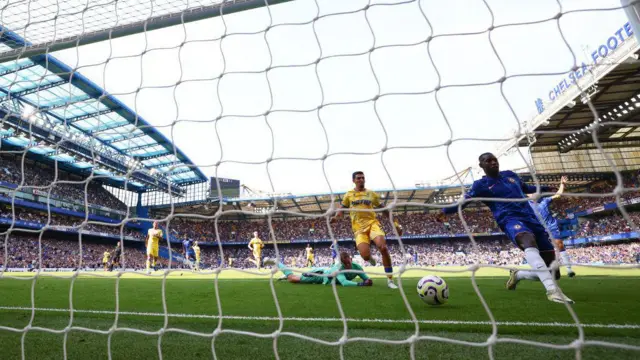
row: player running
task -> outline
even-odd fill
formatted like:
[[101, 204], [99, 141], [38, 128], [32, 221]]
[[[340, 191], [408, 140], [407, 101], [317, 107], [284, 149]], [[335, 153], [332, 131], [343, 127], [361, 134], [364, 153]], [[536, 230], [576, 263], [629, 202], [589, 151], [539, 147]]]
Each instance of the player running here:
[[[277, 266], [284, 274], [287, 281], [291, 283], [314, 284], [331, 284], [332, 277], [328, 276], [318, 276], [321, 275], [328, 275], [338, 271], [349, 270], [354, 270], [361, 271], [361, 273], [341, 273], [336, 276], [336, 283], [345, 286], [372, 286], [373, 282], [364, 272], [363, 268], [356, 264], [351, 262], [351, 258], [347, 252], [340, 253], [340, 262], [330, 267], [325, 267], [313, 268], [308, 272], [304, 273], [300, 276], [296, 275], [282, 263], [278, 263]], [[274, 260], [266, 257], [263, 264], [270, 266], [275, 264]], [[358, 276], [364, 281], [360, 282], [352, 281]]]
[[107, 271], [108, 269], [109, 262], [111, 254], [110, 255], [109, 251], [105, 251], [103, 255], [103, 259], [102, 260], [104, 271]]
[[332, 243], [330, 246], [331, 255], [333, 264], [336, 264], [339, 259], [338, 256], [338, 248], [339, 248], [337, 243]]
[[249, 258], [249, 261], [255, 264], [259, 270], [261, 267], [261, 252], [264, 245], [263, 241], [258, 237], [258, 233], [257, 231], [253, 233], [254, 237], [250, 241], [248, 245], [248, 248], [252, 251], [254, 259]]
[[[546, 269], [555, 259], [555, 251], [544, 227], [539, 221], [529, 203], [525, 201], [516, 202], [482, 201], [491, 210], [498, 225], [514, 244], [524, 251], [524, 256], [530, 266], [535, 270]], [[465, 199], [477, 198], [524, 199], [526, 193], [536, 193], [536, 187], [526, 184], [512, 171], [500, 171], [498, 159], [492, 153], [485, 153], [479, 156], [479, 164], [485, 173], [481, 179], [474, 181], [471, 190], [465, 194]], [[536, 275], [543, 284], [547, 292], [548, 300], [561, 303], [573, 303], [573, 301], [564, 295], [554, 282], [550, 271], [534, 271]], [[458, 211], [458, 206], [443, 208], [443, 214], [440, 220], [444, 221], [444, 214], [450, 214]], [[555, 272], [556, 279], [560, 279], [560, 272]], [[463, 206], [468, 205], [468, 201]]]
[[[560, 232], [557, 220], [553, 215], [550, 209], [553, 200], [560, 198], [564, 191], [565, 185], [568, 180], [566, 176], [562, 176], [559, 188], [556, 194], [550, 197], [545, 197], [538, 203], [533, 200], [530, 200], [530, 204], [534, 210], [538, 213], [551, 233], [554, 242], [558, 250], [563, 263], [566, 266], [569, 277], [574, 277], [575, 273], [570, 264], [570, 258], [564, 246]], [[508, 284], [508, 288], [514, 290], [519, 280], [524, 279], [538, 279], [529, 271], [522, 271], [512, 270], [510, 282]]]
[[313, 249], [310, 244], [307, 244], [307, 246], [305, 250], [306, 252], [307, 263], [306, 264], [307, 267], [312, 267], [314, 263], [314, 256]]
[[158, 228], [158, 222], [154, 220], [152, 229], [148, 229], [148, 235], [146, 241], [146, 252], [147, 256], [146, 265], [146, 270], [149, 275], [151, 273], [150, 266], [153, 266], [154, 270], [156, 270], [156, 265], [158, 257], [159, 243], [163, 236], [163, 232], [162, 229]]
[[[397, 289], [397, 285], [393, 281], [393, 271], [391, 257], [386, 243], [385, 234], [374, 210], [383, 207], [378, 194], [365, 188], [365, 177], [362, 171], [357, 171], [352, 174], [352, 180], [355, 185], [354, 189], [349, 191], [345, 194], [336, 214], [331, 220], [332, 223], [341, 218], [343, 212], [342, 208], [348, 208], [366, 211], [350, 211], [351, 220], [356, 246], [361, 256], [365, 261], [369, 261], [371, 265], [376, 265], [375, 260], [371, 257], [370, 248], [370, 243], [373, 241], [381, 254], [385, 272], [388, 278], [387, 286], [392, 289]], [[394, 226], [399, 235], [402, 235], [402, 228], [400, 224], [394, 220]], [[383, 213], [385, 217], [388, 217], [389, 213], [386, 209]]]
[[199, 271], [199, 266], [201, 259], [201, 251], [197, 241], [195, 241], [193, 246], [192, 247], [193, 252], [194, 250], [195, 258], [195, 270], [198, 271]]
[[109, 271], [113, 271], [114, 266], [120, 267], [120, 261], [122, 250], [122, 241], [119, 241], [116, 245], [116, 247], [113, 252], [113, 256], [111, 258], [111, 263], [109, 267]]
[[192, 249], [193, 243], [193, 241], [189, 239], [185, 236], [182, 242], [183, 250], [183, 255], [188, 265], [192, 267], [192, 263], [195, 259], [195, 253], [193, 247]]

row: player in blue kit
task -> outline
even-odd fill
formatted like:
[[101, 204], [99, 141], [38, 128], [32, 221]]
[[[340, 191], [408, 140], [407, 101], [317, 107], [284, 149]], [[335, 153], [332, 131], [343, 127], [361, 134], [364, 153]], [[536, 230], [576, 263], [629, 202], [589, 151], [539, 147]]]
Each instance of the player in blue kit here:
[[193, 242], [186, 237], [185, 237], [182, 242], [184, 258], [185, 258], [191, 267], [192, 262], [195, 261], [195, 251], [192, 247]]
[[[524, 257], [533, 270], [541, 270], [547, 268], [555, 259], [555, 250], [544, 227], [539, 221], [535, 213], [527, 201], [492, 201], [484, 200], [483, 202], [492, 212], [497, 223], [502, 230], [515, 245], [524, 251]], [[522, 182], [518, 175], [511, 171], [500, 171], [498, 159], [492, 153], [485, 153], [479, 156], [479, 165], [486, 174], [481, 179], [474, 181], [472, 187], [465, 195], [465, 199], [480, 198], [513, 199], [526, 199], [525, 193], [536, 193], [536, 187]], [[550, 271], [535, 271], [535, 273], [546, 289], [548, 300], [561, 303], [573, 303], [555, 284]], [[440, 220], [444, 222], [445, 214], [451, 214], [458, 211], [458, 205], [444, 208]], [[560, 272], [555, 272], [556, 279], [560, 278]], [[549, 191], [549, 188], [542, 188], [543, 191]], [[470, 204], [466, 202], [462, 206]]]
[[[531, 199], [530, 204], [534, 210], [538, 213], [551, 233], [552, 238], [558, 250], [563, 263], [567, 269], [568, 277], [574, 277], [575, 273], [570, 264], [570, 258], [566, 251], [559, 228], [558, 223], [550, 208], [553, 201], [559, 198], [563, 194], [565, 185], [568, 180], [566, 176], [563, 176], [558, 190], [556, 194], [550, 197], [543, 197], [539, 203]], [[526, 272], [519, 272], [515, 275], [511, 275], [515, 277], [513, 283], [514, 290], [518, 280], [529, 278], [531, 278], [531, 274], [527, 274]]]
[[330, 246], [331, 253], [332, 259], [332, 263], [335, 264], [339, 261], [338, 254], [338, 247], [337, 243], [332, 243]]

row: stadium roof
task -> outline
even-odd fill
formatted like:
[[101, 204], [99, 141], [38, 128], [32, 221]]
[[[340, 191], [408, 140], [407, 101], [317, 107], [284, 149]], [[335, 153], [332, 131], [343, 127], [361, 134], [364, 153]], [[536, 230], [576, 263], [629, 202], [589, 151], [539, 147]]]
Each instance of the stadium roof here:
[[[514, 139], [502, 143], [496, 150], [497, 155], [508, 155], [517, 147], [529, 147], [532, 164], [538, 173], [547, 174], [572, 173], [599, 173], [612, 171], [611, 162], [621, 171], [640, 170], [640, 129], [632, 124], [625, 124], [640, 118], [640, 45], [635, 36], [630, 36], [613, 50], [609, 51], [605, 58], [596, 57], [597, 61], [590, 65], [584, 64], [572, 74], [568, 74], [556, 84], [550, 84], [549, 94], [542, 96], [553, 100], [540, 104], [540, 99], [536, 100], [537, 105], [543, 105], [544, 109], [531, 119], [522, 123], [523, 134]], [[598, 129], [597, 136], [602, 151], [594, 141], [592, 135], [594, 126]], [[589, 105], [593, 105], [598, 114], [597, 119]], [[531, 99], [532, 108], [535, 100]]]
[[[590, 98], [591, 102], [600, 116], [601, 122], [605, 123], [610, 120], [626, 122], [637, 121], [640, 117], [640, 75], [640, 61], [630, 58], [631, 60], [619, 64], [597, 82], [597, 85], [591, 88], [594, 93]], [[547, 131], [561, 131], [580, 132], [585, 135], [585, 142], [589, 142], [591, 136], [584, 129], [592, 124], [596, 118], [587, 103], [578, 98], [574, 98], [569, 105], [564, 107], [550, 116], [548, 122], [536, 128], [537, 136], [533, 147], [548, 146], [557, 146], [565, 139], [569, 138], [571, 134], [549, 133]], [[621, 127], [617, 126], [608, 126], [598, 132], [598, 138], [600, 142], [616, 142], [640, 139], [640, 129], [636, 126]], [[526, 138], [519, 141], [519, 146], [529, 146]]]
[[[64, 162], [67, 168], [85, 174], [91, 171], [106, 177], [113, 185], [124, 184], [124, 174], [133, 167], [134, 171], [128, 183], [130, 190], [143, 191], [168, 188], [170, 182], [176, 191], [175, 185], [181, 186], [206, 181], [206, 175], [179, 149], [145, 120], [117, 99], [91, 81], [50, 55], [38, 55], [33, 57], [0, 63], [0, 109], [4, 124], [12, 127], [0, 129], [4, 145], [29, 149], [30, 153]], [[4, 29], [0, 38], [0, 52], [24, 46], [25, 42], [17, 35]], [[29, 133], [34, 134], [33, 138], [29, 139]]]

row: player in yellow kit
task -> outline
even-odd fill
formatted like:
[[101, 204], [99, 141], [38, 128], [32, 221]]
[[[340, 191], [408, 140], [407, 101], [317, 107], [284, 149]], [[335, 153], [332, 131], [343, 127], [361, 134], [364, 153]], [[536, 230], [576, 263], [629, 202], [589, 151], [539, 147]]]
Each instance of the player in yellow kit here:
[[314, 263], [314, 257], [313, 248], [308, 244], [305, 250], [306, 250], [306, 254], [307, 262], [306, 266], [308, 267], [312, 267]]
[[201, 259], [201, 251], [198, 245], [198, 243], [199, 242], [195, 241], [193, 246], [192, 247], [195, 253], [195, 267], [196, 271], [199, 271], [199, 266]]
[[[332, 223], [336, 221], [342, 217], [343, 212], [342, 208], [348, 208], [354, 210], [364, 210], [362, 211], [350, 211], [350, 215], [356, 246], [362, 258], [375, 266], [376, 261], [371, 257], [370, 247], [371, 241], [375, 244], [381, 254], [385, 272], [388, 278], [388, 288], [397, 289], [392, 276], [393, 271], [391, 257], [386, 243], [385, 234], [374, 210], [383, 207], [378, 194], [365, 188], [365, 177], [362, 171], [357, 171], [352, 174], [352, 180], [355, 184], [355, 188], [347, 192], [344, 196], [335, 216], [331, 220]], [[394, 220], [394, 226], [399, 235], [402, 235], [402, 228], [400, 224]], [[389, 214], [387, 209], [382, 213], [388, 218]]]
[[153, 228], [148, 230], [148, 235], [146, 241], [146, 255], [147, 253], [146, 267], [147, 273], [150, 273], [150, 265], [152, 265], [155, 271], [157, 259], [158, 259], [159, 243], [163, 236], [163, 232], [162, 229], [158, 228], [158, 222], [154, 220], [153, 224]]
[[258, 232], [254, 232], [253, 235], [255, 236], [251, 240], [248, 245], [248, 248], [252, 251], [254, 259], [249, 258], [249, 262], [250, 261], [256, 265], [259, 270], [261, 267], [261, 252], [264, 245], [263, 241], [258, 237]]
[[103, 255], [103, 259], [102, 259], [104, 270], [105, 271], [109, 270], [108, 269], [108, 265], [110, 257], [110, 253], [107, 251], [105, 251]]

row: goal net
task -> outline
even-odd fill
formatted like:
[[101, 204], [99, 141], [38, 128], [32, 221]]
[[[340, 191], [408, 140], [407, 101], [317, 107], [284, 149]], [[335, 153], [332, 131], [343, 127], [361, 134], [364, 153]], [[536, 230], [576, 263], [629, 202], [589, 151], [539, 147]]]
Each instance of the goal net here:
[[[571, 283], [565, 294], [579, 293], [575, 304], [547, 304], [542, 283], [524, 290], [528, 296], [512, 300], [489, 280], [492, 275], [506, 281], [510, 270], [529, 268], [522, 252], [514, 247], [481, 201], [527, 203], [527, 198], [478, 197], [464, 200], [473, 181], [483, 176], [477, 157], [490, 151], [498, 158], [501, 170], [516, 169], [521, 180], [536, 188], [533, 202], [555, 194], [563, 174], [570, 177], [553, 215], [564, 219], [559, 230], [548, 226], [541, 211], [534, 212], [550, 238], [562, 229], [572, 261], [556, 260], [530, 273], [571, 272], [566, 266], [577, 265], [587, 274], [637, 280], [640, 256], [635, 209], [640, 163], [636, 114], [640, 105], [638, 42], [635, 37], [634, 3], [614, 1], [441, 1], [217, 0], [207, 1], [7, 0], [1, 8], [0, 51], [0, 234], [2, 238], [0, 293], [27, 290], [1, 302], [0, 339], [13, 339], [0, 349], [22, 359], [41, 356], [39, 345], [61, 344], [63, 358], [90, 356], [73, 350], [83, 345], [74, 334], [99, 337], [100, 357], [127, 357], [122, 334], [153, 338], [155, 345], [139, 351], [161, 358], [181, 355], [169, 345], [175, 335], [184, 344], [207, 342], [195, 358], [311, 358], [298, 343], [313, 346], [315, 358], [361, 358], [379, 355], [356, 345], [365, 344], [398, 357], [416, 359], [427, 344], [439, 352], [460, 352], [453, 358], [475, 357], [479, 348], [485, 357], [520, 356], [511, 347], [563, 352], [580, 360], [586, 350], [591, 356], [638, 357], [640, 344], [632, 332], [640, 329], [640, 319], [591, 317], [597, 306], [579, 308], [602, 285]], [[366, 296], [358, 306], [337, 282], [337, 274], [363, 273], [349, 269], [312, 275], [327, 279], [326, 295], [308, 296], [304, 286], [290, 290], [278, 281], [281, 268], [257, 266], [247, 245], [255, 230], [265, 243], [263, 253], [299, 276], [308, 276], [311, 265], [332, 266], [329, 244], [349, 253], [380, 288], [391, 273], [398, 289]], [[375, 268], [355, 249], [350, 221], [331, 222], [352, 186], [354, 170], [366, 173], [366, 188], [379, 192], [381, 207], [375, 210], [390, 245], [370, 244]], [[415, 296], [416, 278], [431, 273], [447, 279], [469, 278], [464, 302], [430, 309]], [[258, 278], [271, 308], [236, 311], [247, 296], [244, 278]], [[231, 347], [220, 340], [235, 336], [270, 344], [263, 353], [240, 341]], [[243, 179], [242, 194], [227, 193], [226, 178]], [[144, 279], [157, 279], [160, 284], [151, 296], [146, 292]], [[315, 315], [286, 315], [295, 306], [314, 310]], [[179, 277], [194, 277], [205, 292], [197, 292]], [[451, 218], [439, 219], [442, 208], [459, 206]], [[563, 330], [560, 340], [540, 335], [557, 327]], [[465, 312], [464, 306], [473, 307], [478, 315], [465, 317], [450, 310]], [[101, 304], [98, 294], [109, 290], [113, 299]], [[391, 252], [392, 273], [383, 255], [387, 248]], [[540, 309], [542, 320], [522, 313]], [[401, 325], [403, 335], [384, 336]], [[315, 259], [302, 252], [312, 243]], [[564, 280], [551, 280], [555, 288], [564, 289]], [[353, 217], [370, 212], [351, 208]], [[396, 309], [394, 315], [385, 315], [387, 305]]]

